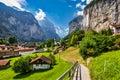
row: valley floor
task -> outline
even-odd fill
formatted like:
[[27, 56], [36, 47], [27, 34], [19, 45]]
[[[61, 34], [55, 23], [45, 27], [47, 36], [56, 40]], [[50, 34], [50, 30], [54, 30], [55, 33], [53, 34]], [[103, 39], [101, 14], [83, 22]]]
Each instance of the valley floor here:
[[[55, 57], [57, 61], [57, 64], [55, 66], [54, 65], [52, 69], [45, 71], [37, 70], [39, 71], [34, 71], [24, 74], [20, 74], [22, 75], [15, 73], [14, 72], [11, 67], [6, 69], [0, 70], [0, 80], [55, 80], [69, 68], [70, 68], [72, 64], [65, 61], [61, 59], [60, 58], [60, 62], [59, 63], [59, 59], [56, 55]], [[9, 58], [11, 61], [11, 66], [12, 66], [14, 61], [20, 57], [15, 57], [17, 58]], [[42, 55], [48, 56], [50, 54], [48, 53], [38, 53], [39, 56]], [[36, 54], [34, 54], [29, 54], [29, 56], [32, 56]]]

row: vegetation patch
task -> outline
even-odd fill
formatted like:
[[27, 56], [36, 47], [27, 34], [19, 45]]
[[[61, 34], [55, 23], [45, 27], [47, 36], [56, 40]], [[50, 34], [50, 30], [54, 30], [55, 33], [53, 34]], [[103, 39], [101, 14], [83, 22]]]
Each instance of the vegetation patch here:
[[85, 62], [82, 57], [79, 53], [79, 48], [71, 47], [70, 47], [63, 52], [57, 54], [57, 56], [61, 56], [59, 57], [67, 61], [74, 63], [76, 61], [80, 62], [78, 63], [83, 63], [84, 65]]
[[92, 66], [90, 67], [90, 71], [92, 79], [93, 80], [119, 80], [120, 78], [120, 50], [116, 51], [115, 51], [104, 53], [102, 55], [95, 58], [93, 58], [92, 62]]
[[86, 58], [93, 56], [91, 57], [95, 57], [99, 55], [103, 52], [112, 51], [113, 50], [120, 49], [119, 44], [119, 38], [120, 36], [111, 36], [111, 32], [109, 29], [105, 31], [102, 31], [98, 33], [92, 30], [86, 34], [85, 33], [85, 37], [82, 39], [82, 41], [80, 45], [80, 53], [83, 57], [83, 58], [87, 59]]
[[[56, 66], [55, 64], [52, 69], [48, 70], [39, 70], [28, 72], [23, 74], [19, 74], [18, 72], [18, 74], [13, 71], [11, 67], [9, 68], [1, 70], [0, 71], [0, 80], [14, 80], [12, 79], [18, 80], [16, 79], [23, 80], [55, 80], [67, 70], [72, 64], [65, 61], [61, 59], [59, 59], [59, 57], [55, 55], [56, 62]], [[36, 55], [41, 56], [39, 55], [49, 56], [49, 53], [34, 53], [36, 54], [31, 54], [28, 56], [34, 57]], [[10, 58], [11, 62], [11, 66], [14, 64], [15, 60], [18, 60], [19, 57], [15, 57], [17, 58]], [[24, 57], [26, 57], [25, 55]]]

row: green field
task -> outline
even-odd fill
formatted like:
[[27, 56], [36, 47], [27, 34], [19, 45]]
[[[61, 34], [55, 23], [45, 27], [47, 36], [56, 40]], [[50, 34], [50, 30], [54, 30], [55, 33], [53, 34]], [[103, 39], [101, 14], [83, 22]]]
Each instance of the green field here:
[[[0, 80], [55, 80], [69, 68], [72, 64], [65, 61], [61, 59], [59, 61], [59, 57], [56, 55], [55, 54], [56, 61], [57, 59], [57, 64], [55, 66], [54, 65], [52, 69], [46, 71], [42, 71], [38, 70], [39, 71], [34, 71], [24, 74], [19, 75], [21, 74], [18, 74], [14, 73], [14, 72], [11, 67], [6, 69], [0, 70]], [[11, 62], [11, 66], [13, 64], [15, 60], [19, 58], [20, 57], [15, 57], [17, 58], [10, 58]], [[38, 53], [38, 55], [43, 55], [47, 56], [50, 54], [48, 53]], [[30, 56], [34, 56], [36, 54], [30, 54]]]
[[102, 55], [95, 58], [93, 58], [92, 62], [92, 66], [90, 67], [90, 71], [92, 79], [93, 80], [120, 80], [120, 50], [116, 51], [115, 51], [104, 53]]

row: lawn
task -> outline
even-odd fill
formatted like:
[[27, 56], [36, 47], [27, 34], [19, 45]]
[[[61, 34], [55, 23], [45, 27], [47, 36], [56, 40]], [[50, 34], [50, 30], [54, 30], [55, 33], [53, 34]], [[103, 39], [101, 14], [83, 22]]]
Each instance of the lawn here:
[[60, 58], [65, 59], [63, 60], [68, 61], [74, 63], [75, 61], [79, 61], [77, 62], [85, 64], [85, 62], [82, 57], [79, 53], [79, 48], [71, 47], [68, 48], [68, 49], [56, 55], [60, 56]]
[[[57, 61], [57, 64], [55, 66], [54, 65], [52, 69], [44, 71], [38, 70], [39, 71], [34, 71], [24, 74], [21, 75], [19, 74], [14, 73], [14, 72], [11, 67], [3, 70], [0, 70], [0, 80], [55, 80], [69, 68], [72, 64], [65, 61], [61, 59], [59, 61], [59, 57], [56, 55], [55, 57]], [[15, 57], [17, 58], [10, 58], [11, 62], [11, 66], [13, 64], [15, 60], [19, 58], [20, 57]], [[50, 54], [48, 53], [37, 53], [39, 56], [42, 55], [48, 56]], [[28, 56], [33, 56], [36, 54], [31, 54]]]
[[101, 55], [95, 58], [93, 58], [92, 62], [92, 66], [90, 67], [90, 71], [92, 79], [93, 80], [120, 80], [120, 50], [116, 51], [115, 51], [104, 53]]

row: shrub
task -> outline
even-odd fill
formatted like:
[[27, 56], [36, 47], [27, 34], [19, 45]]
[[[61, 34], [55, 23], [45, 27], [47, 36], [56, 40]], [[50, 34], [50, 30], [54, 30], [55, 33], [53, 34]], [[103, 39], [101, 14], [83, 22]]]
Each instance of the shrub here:
[[78, 30], [72, 33], [71, 34], [68, 39], [69, 39], [69, 46], [74, 46], [78, 44], [78, 41], [81, 41], [85, 34], [86, 33], [82, 30]]
[[114, 43], [115, 38], [110, 36], [105, 35], [97, 33], [95, 31], [91, 31], [87, 33], [83, 39], [80, 45], [80, 52], [83, 57], [86, 58], [90, 56], [95, 56], [100, 55], [100, 53], [108, 51], [114, 49], [111, 47], [115, 44]]
[[116, 39], [116, 41], [114, 43], [119, 46], [120, 46], [120, 38]]
[[55, 49], [53, 50], [53, 54], [55, 54], [59, 52], [57, 51], [59, 50]]
[[46, 42], [47, 47], [55, 46], [54, 45], [54, 39], [48, 39]]
[[54, 55], [50, 53], [49, 56], [49, 57], [52, 61], [52, 65], [55, 65], [56, 64], [56, 60]]
[[17, 43], [17, 38], [14, 36], [10, 36], [9, 35], [8, 40], [10, 44]]
[[14, 62], [13, 67], [12, 65], [12, 69], [13, 69], [15, 73], [25, 73], [30, 71], [31, 69], [29, 63], [31, 59], [30, 57], [26, 57], [24, 58], [22, 57], [20, 58]]

